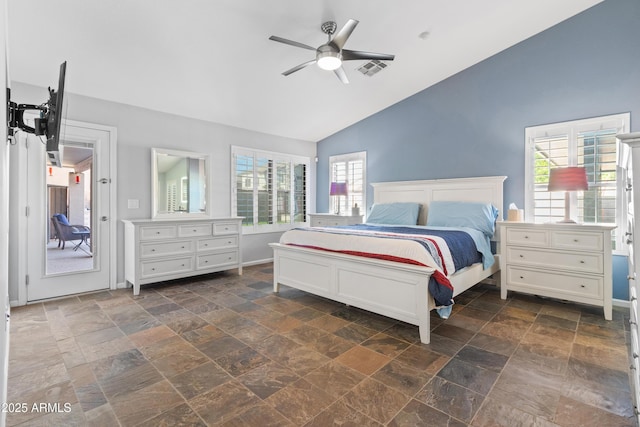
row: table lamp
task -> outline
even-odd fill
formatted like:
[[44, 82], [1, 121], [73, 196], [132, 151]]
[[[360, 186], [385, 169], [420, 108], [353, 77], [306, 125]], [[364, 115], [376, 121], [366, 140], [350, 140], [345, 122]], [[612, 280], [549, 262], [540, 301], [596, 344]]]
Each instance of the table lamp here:
[[565, 218], [558, 223], [577, 223], [570, 218], [570, 191], [583, 191], [588, 189], [588, 185], [586, 173], [586, 169], [583, 167], [563, 167], [551, 169], [550, 172], [548, 186], [548, 191], [565, 191]]
[[331, 182], [330, 191], [330, 196], [338, 196], [338, 200], [336, 214], [340, 216], [340, 196], [345, 196], [348, 194], [347, 187], [347, 182]]

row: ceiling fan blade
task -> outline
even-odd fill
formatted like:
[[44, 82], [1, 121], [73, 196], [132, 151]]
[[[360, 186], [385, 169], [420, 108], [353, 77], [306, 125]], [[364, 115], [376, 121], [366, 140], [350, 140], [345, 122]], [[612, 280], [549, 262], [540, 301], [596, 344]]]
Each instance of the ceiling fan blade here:
[[391, 61], [395, 59], [395, 55], [386, 54], [360, 51], [357, 51], [342, 49], [342, 60], [384, 60]]
[[282, 73], [285, 77], [308, 66], [317, 62], [314, 58], [313, 60], [311, 60], [296, 66]]
[[275, 41], [293, 46], [315, 51], [317, 49], [315, 48], [310, 46], [302, 43], [283, 38], [276, 36], [270, 36], [269, 39]]
[[339, 79], [340, 79], [342, 83], [347, 84], [349, 84], [349, 81], [345, 72], [344, 71], [343, 67], [340, 67], [336, 69], [335, 68], [334, 72]]
[[342, 49], [347, 40], [357, 25], [358, 25], [359, 21], [351, 19], [350, 18], [343, 27], [330, 42], [335, 45], [340, 49]]

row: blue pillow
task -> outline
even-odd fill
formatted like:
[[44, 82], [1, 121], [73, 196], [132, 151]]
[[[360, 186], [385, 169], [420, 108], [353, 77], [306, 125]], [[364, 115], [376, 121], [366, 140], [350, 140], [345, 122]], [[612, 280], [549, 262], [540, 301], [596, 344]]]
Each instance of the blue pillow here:
[[420, 203], [399, 202], [398, 203], [374, 204], [370, 213], [367, 218], [367, 223], [372, 223], [398, 225], [416, 225], [420, 208]]
[[427, 226], [466, 227], [477, 229], [482, 232], [490, 238], [494, 235], [495, 229], [495, 224], [498, 214], [498, 210], [491, 204], [472, 202], [448, 201], [434, 201], [429, 204], [427, 222]]
[[57, 213], [59, 214], [54, 214], [54, 217], [56, 217], [58, 221], [59, 222], [64, 225], [70, 225], [66, 216], [63, 214]]

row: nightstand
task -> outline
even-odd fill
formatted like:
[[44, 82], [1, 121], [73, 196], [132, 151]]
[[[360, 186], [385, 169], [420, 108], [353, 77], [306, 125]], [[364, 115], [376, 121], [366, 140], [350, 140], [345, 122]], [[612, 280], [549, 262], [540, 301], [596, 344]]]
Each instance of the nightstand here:
[[509, 290], [600, 306], [604, 308], [604, 317], [608, 320], [612, 320], [612, 240], [611, 233], [615, 226], [552, 223], [548, 224], [539, 224], [516, 222], [501, 222], [500, 226], [501, 284], [501, 298], [506, 299]]
[[308, 214], [310, 218], [310, 226], [314, 227], [329, 226], [352, 225], [357, 224], [361, 224], [363, 220], [363, 215], [342, 215], [323, 213], [315, 213], [313, 214]]

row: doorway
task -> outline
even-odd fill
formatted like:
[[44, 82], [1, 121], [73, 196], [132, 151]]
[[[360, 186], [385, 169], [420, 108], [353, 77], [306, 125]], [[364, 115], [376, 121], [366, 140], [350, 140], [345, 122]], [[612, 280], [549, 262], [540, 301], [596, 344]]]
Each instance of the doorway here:
[[115, 203], [114, 166], [116, 135], [115, 128], [78, 122], [66, 121], [61, 132], [60, 156], [63, 164], [59, 167], [50, 164], [40, 137], [29, 134], [21, 134], [19, 140], [21, 150], [24, 143], [24, 159], [20, 174], [26, 184], [26, 194], [22, 197], [27, 207], [24, 222], [24, 230], [19, 239], [20, 253], [25, 254], [23, 265], [18, 267], [24, 271], [24, 282], [19, 285], [19, 304], [104, 289], [115, 288], [115, 225], [111, 219], [115, 216]]

